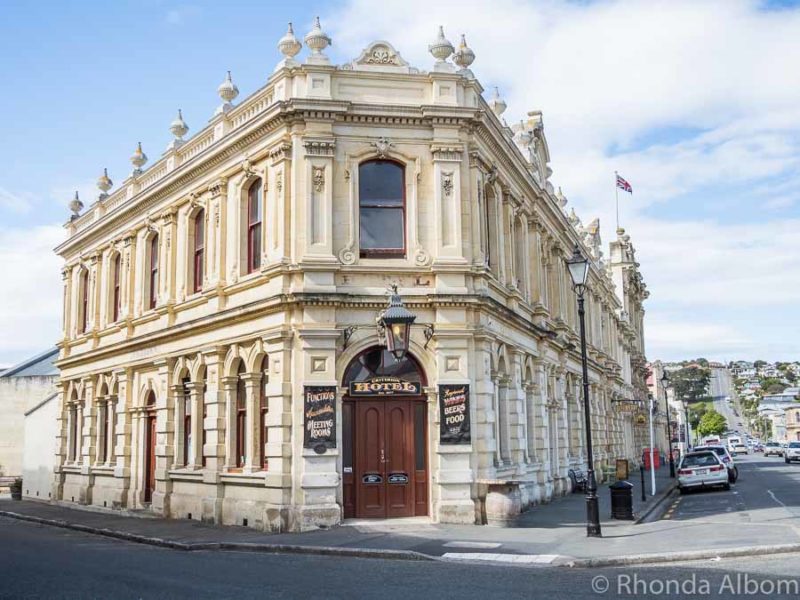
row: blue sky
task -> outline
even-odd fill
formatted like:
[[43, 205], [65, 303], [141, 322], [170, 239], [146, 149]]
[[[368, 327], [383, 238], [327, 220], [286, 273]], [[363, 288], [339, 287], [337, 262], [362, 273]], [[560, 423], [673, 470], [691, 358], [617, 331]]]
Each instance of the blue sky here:
[[0, 293], [0, 364], [10, 364], [39, 351], [59, 338], [60, 310], [59, 261], [50, 251], [61, 238], [68, 202], [77, 188], [87, 205], [96, 193], [94, 182], [105, 166], [114, 182], [122, 181], [131, 169], [128, 158], [140, 140], [151, 160], [160, 156], [170, 138], [168, 126], [180, 107], [192, 133], [200, 130], [219, 102], [215, 91], [229, 68], [243, 98], [264, 84], [279, 58], [276, 45], [290, 19], [301, 38], [317, 13], [334, 41], [329, 53], [337, 64], [348, 61], [373, 39], [389, 39], [414, 66], [427, 70], [433, 62], [426, 48], [440, 23], [453, 43], [464, 32], [477, 57], [472, 69], [489, 93], [496, 84], [509, 105], [505, 116], [510, 123], [534, 109], [543, 109], [556, 185], [560, 185], [585, 223], [599, 215], [605, 243], [613, 236], [613, 170], [617, 170], [634, 185], [634, 196], [622, 196], [622, 223], [630, 233], [652, 295], [647, 302], [647, 353], [652, 359], [682, 357], [800, 359], [800, 259], [797, 251], [800, 223], [800, 10], [797, 2], [740, 0], [650, 2], [620, 1], [592, 2], [494, 0], [489, 20], [485, 1], [384, 0], [379, 11], [367, 0], [327, 2], [219, 2], [147, 0], [132, 2], [6, 2], [0, 6], [0, 76], [4, 83], [0, 109], [6, 115], [0, 147], [0, 254], [9, 284]]

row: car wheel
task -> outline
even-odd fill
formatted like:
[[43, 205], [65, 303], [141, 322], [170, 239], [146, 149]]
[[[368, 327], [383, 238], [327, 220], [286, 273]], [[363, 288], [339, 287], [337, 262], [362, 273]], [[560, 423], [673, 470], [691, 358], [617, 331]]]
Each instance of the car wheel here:
[[787, 464], [791, 463], [790, 462], [790, 461], [787, 457], [785, 460], [786, 465]]
[[687, 491], [686, 488], [680, 487], [678, 489], [680, 495], [685, 495]]

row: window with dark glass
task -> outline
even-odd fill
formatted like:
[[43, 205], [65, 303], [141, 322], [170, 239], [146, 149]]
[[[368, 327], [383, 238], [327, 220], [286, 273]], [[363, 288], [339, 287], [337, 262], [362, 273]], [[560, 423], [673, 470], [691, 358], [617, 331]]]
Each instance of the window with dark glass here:
[[189, 385], [190, 381], [189, 377], [182, 380], [183, 388], [183, 458], [183, 465], [190, 465], [192, 435], [191, 429], [192, 407], [192, 400]]
[[248, 191], [247, 204], [247, 272], [252, 272], [260, 268], [261, 264], [261, 242], [262, 212], [261, 193], [262, 185], [260, 179], [253, 182]]
[[148, 308], [155, 308], [157, 300], [158, 282], [159, 256], [159, 244], [158, 235], [156, 235], [151, 238], [149, 248], [149, 289]]
[[77, 433], [78, 429], [77, 416], [78, 415], [77, 408], [74, 404], [70, 406], [69, 413], [70, 418], [69, 443], [69, 461], [75, 461], [77, 456]]
[[118, 321], [121, 310], [120, 276], [121, 260], [120, 254], [116, 254], [113, 263], [113, 293], [112, 304], [113, 322]]
[[405, 256], [405, 187], [403, 166], [392, 161], [376, 160], [361, 164], [359, 168], [359, 226], [360, 252], [361, 256]]
[[81, 326], [80, 330], [84, 333], [88, 331], [88, 307], [89, 289], [88, 271], [83, 270], [80, 277], [81, 307]]
[[193, 265], [193, 290], [195, 293], [201, 291], [203, 283], [204, 273], [204, 244], [205, 238], [204, 234], [205, 226], [204, 211], [201, 209], [194, 218], [194, 242]]
[[268, 398], [266, 393], [266, 389], [268, 382], [268, 357], [265, 356], [262, 362], [261, 376], [262, 375], [260, 388], [259, 409], [259, 414], [260, 420], [259, 427], [261, 439], [260, 440], [260, 454], [262, 467], [266, 470], [268, 467], [268, 461], [266, 453], [265, 446], [268, 441], [267, 419], [268, 407]]
[[236, 442], [235, 447], [236, 455], [236, 459], [235, 463], [236, 467], [244, 467], [246, 456], [246, 385], [242, 376], [244, 373], [244, 366], [241, 364], [238, 373], [238, 378], [236, 400]]
[[101, 463], [106, 463], [108, 456], [107, 452], [108, 448], [109, 418], [110, 414], [108, 402], [103, 402], [100, 407], [100, 409], [102, 419], [101, 423], [100, 442], [101, 443], [99, 461]]

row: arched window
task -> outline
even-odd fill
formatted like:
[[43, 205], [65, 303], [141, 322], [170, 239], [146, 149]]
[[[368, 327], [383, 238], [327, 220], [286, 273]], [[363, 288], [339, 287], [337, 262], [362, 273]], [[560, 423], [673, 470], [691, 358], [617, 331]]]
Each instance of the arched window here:
[[201, 208], [194, 218], [194, 229], [193, 234], [194, 238], [193, 261], [193, 291], [196, 293], [202, 290], [204, 275], [204, 259], [205, 227], [205, 219], [204, 210]]
[[75, 462], [77, 458], [77, 452], [78, 444], [77, 440], [78, 434], [78, 419], [77, 396], [74, 391], [68, 410], [69, 425], [68, 438], [69, 436], [68, 452], [68, 460], [71, 462]]
[[259, 178], [249, 186], [247, 197], [247, 272], [250, 273], [259, 269], [261, 265], [261, 242], [262, 220], [262, 207], [261, 196], [262, 184]]
[[363, 163], [359, 167], [359, 224], [360, 256], [365, 257], [401, 257], [405, 255], [405, 192], [404, 169], [400, 164], [385, 160], [375, 160]]
[[268, 469], [268, 463], [265, 446], [268, 441], [268, 433], [266, 420], [268, 411], [268, 398], [266, 392], [268, 381], [268, 367], [269, 365], [268, 356], [265, 355], [262, 361], [261, 374], [261, 378], [259, 405], [259, 427], [261, 439], [260, 440], [260, 448], [261, 464], [264, 470]]
[[151, 239], [149, 245], [149, 265], [148, 298], [148, 308], [155, 308], [158, 295], [158, 281], [159, 259], [159, 240], [158, 235], [154, 235]]
[[85, 334], [88, 330], [89, 321], [88, 317], [89, 297], [89, 284], [88, 271], [84, 268], [80, 274], [79, 286], [81, 295], [80, 312], [80, 332]]
[[112, 265], [113, 273], [113, 283], [112, 306], [112, 321], [116, 323], [119, 319], [121, 311], [121, 304], [120, 281], [121, 257], [119, 253], [117, 253], [114, 258]]
[[243, 377], [245, 370], [243, 361], [240, 361], [237, 377], [238, 377], [237, 386], [235, 414], [236, 430], [236, 442], [235, 447], [236, 455], [235, 466], [240, 468], [243, 467], [246, 461], [246, 393], [246, 385]]

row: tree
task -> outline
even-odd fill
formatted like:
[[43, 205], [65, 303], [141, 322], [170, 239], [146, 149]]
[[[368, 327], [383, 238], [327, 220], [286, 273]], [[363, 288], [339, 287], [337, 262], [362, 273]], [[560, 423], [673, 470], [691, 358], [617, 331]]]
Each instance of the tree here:
[[767, 362], [763, 360], [755, 360], [753, 364], [755, 369], [759, 369], [763, 367], [767, 366]]
[[676, 399], [683, 400], [690, 404], [704, 400], [708, 398], [708, 388], [710, 380], [710, 369], [697, 366], [690, 366], [679, 369], [670, 374], [670, 382], [674, 390]]
[[761, 388], [764, 390], [766, 394], [778, 394], [784, 391], [787, 386], [778, 379], [773, 377], [766, 377], [760, 379]]
[[692, 430], [696, 430], [702, 418], [710, 409], [710, 405], [705, 402], [699, 402], [688, 406], [689, 420]]
[[698, 434], [703, 437], [711, 435], [721, 435], [727, 428], [727, 423], [725, 417], [718, 412], [712, 409], [705, 413], [701, 419], [697, 428]]

